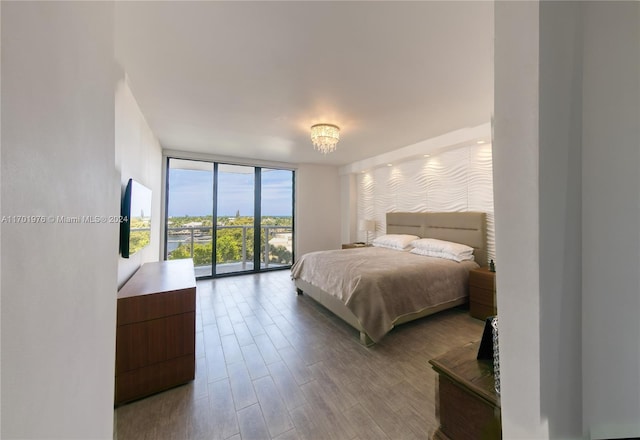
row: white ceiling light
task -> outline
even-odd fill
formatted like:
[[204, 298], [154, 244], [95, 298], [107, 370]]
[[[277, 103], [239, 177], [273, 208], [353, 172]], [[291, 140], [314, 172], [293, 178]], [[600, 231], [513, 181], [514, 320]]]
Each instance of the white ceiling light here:
[[340, 129], [337, 125], [321, 123], [311, 126], [311, 139], [315, 149], [325, 154], [335, 151], [339, 138], [339, 133]]

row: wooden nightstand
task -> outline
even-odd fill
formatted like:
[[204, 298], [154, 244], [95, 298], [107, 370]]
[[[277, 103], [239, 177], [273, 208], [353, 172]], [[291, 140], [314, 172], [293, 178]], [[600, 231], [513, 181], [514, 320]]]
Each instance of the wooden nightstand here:
[[369, 247], [372, 245], [370, 244], [352, 243], [348, 243], [346, 244], [342, 244], [342, 249], [349, 249], [365, 247]]
[[470, 311], [471, 316], [483, 320], [487, 317], [496, 315], [497, 313], [495, 294], [495, 272], [490, 272], [487, 267], [471, 270], [469, 274], [469, 289]]

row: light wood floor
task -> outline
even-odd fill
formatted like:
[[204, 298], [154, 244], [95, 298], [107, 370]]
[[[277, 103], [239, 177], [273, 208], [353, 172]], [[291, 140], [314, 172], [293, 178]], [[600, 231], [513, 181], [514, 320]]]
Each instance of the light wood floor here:
[[481, 338], [483, 322], [470, 317], [465, 309], [455, 309], [397, 327], [373, 348], [365, 348], [358, 342], [358, 333], [306, 296], [297, 296], [288, 270], [197, 282], [196, 377], [192, 383], [119, 407], [116, 411], [116, 434], [118, 440], [137, 439], [230, 439], [427, 439], [436, 428], [435, 403], [436, 376], [427, 361], [452, 348]]

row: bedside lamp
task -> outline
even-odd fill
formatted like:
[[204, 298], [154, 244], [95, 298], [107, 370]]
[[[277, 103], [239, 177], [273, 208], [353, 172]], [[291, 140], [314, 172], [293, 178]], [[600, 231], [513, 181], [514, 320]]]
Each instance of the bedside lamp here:
[[360, 220], [359, 225], [359, 230], [364, 231], [366, 231], [367, 236], [366, 241], [367, 246], [369, 243], [369, 232], [375, 232], [375, 221], [373, 220]]

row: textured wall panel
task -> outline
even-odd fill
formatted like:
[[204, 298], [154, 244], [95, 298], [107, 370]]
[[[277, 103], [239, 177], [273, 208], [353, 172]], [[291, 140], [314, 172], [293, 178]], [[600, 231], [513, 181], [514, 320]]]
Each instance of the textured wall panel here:
[[490, 144], [469, 148], [469, 177], [468, 181], [469, 191], [469, 196], [468, 211], [482, 211], [487, 213], [487, 235], [489, 254], [489, 258], [495, 259], [495, 247], [493, 193], [492, 160], [492, 153]]
[[428, 184], [427, 188], [428, 198], [427, 211], [463, 211], [467, 210], [468, 200], [468, 172], [469, 164], [467, 148], [463, 148], [443, 153], [429, 158], [427, 168], [427, 180]]
[[418, 212], [427, 210], [427, 198], [426, 194], [427, 182], [422, 171], [426, 163], [426, 159], [408, 162], [396, 168], [402, 172], [404, 178], [403, 183], [396, 195], [396, 203], [397, 211], [404, 212]]
[[[490, 145], [465, 147], [424, 158], [420, 158], [389, 167], [382, 167], [357, 176], [357, 211], [358, 219], [372, 219], [376, 221], [376, 236], [383, 234], [386, 228], [385, 217], [387, 212], [464, 211], [479, 211], [487, 213], [488, 244], [489, 258], [495, 259], [493, 197], [492, 156]], [[358, 231], [359, 240], [366, 240], [366, 232]]]

